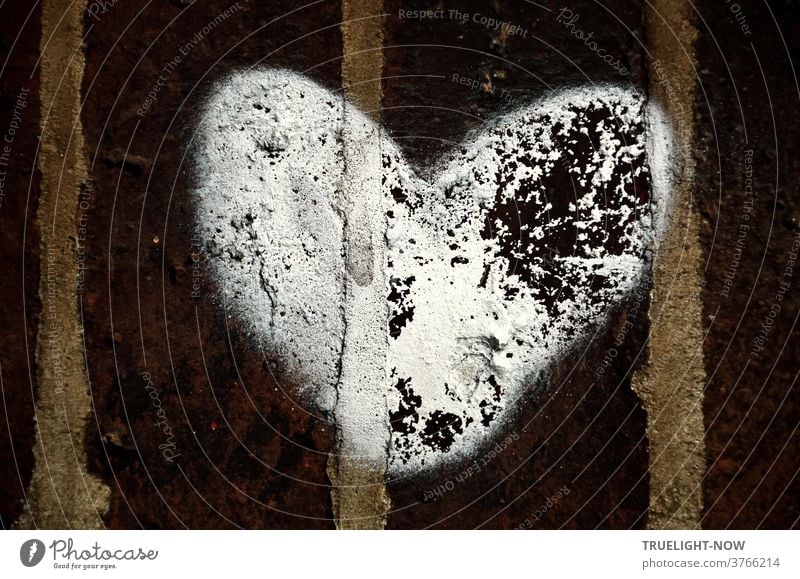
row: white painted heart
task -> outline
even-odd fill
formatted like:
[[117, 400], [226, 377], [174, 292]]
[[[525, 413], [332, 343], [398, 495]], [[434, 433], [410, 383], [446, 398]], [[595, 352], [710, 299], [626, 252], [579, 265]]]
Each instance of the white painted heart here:
[[392, 476], [419, 472], [455, 458], [464, 458], [490, 440], [526, 393], [542, 382], [548, 366], [598, 324], [639, 280], [658, 229], [655, 217], [663, 208], [666, 171], [652, 160], [669, 152], [666, 124], [647, 107], [641, 93], [610, 86], [565, 90], [487, 124], [425, 173], [410, 167], [393, 141], [374, 122], [337, 95], [301, 75], [284, 70], [262, 70], [236, 74], [219, 82], [205, 105], [194, 150], [197, 231], [206, 239], [210, 270], [218, 282], [228, 312], [246, 326], [257, 344], [279, 353], [286, 376], [303, 388], [303, 397], [334, 416], [343, 450], [367, 462], [387, 465]]

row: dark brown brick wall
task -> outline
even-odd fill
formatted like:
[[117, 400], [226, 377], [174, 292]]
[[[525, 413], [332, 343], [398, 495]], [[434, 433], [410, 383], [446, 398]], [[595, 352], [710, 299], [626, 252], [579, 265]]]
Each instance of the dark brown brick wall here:
[[[338, 2], [324, 2], [270, 23], [297, 7], [292, 2], [244, 3], [198, 43], [166, 77], [163, 88], [144, 116], [137, 115], [162, 70], [202, 28], [236, 3], [224, 0], [195, 3], [185, 9], [168, 3], [120, 2], [97, 22], [88, 17], [84, 121], [94, 192], [89, 231], [90, 271], [83, 296], [89, 364], [98, 427], [90, 433], [91, 467], [112, 485], [112, 501], [106, 524], [112, 527], [190, 528], [331, 528], [330, 496], [325, 468], [333, 436], [328, 424], [311, 416], [291, 401], [291, 386], [273, 378], [270, 364], [234, 324], [227, 324], [221, 307], [210, 302], [210, 281], [203, 279], [200, 298], [192, 298], [192, 255], [200, 250], [191, 243], [188, 166], [183, 156], [190, 141], [198, 105], [210, 83], [234, 69], [260, 65], [283, 66], [306, 71], [330, 87], [339, 87], [341, 45]], [[170, 463], [163, 458], [158, 446], [169, 443], [157, 422], [142, 373], [147, 371], [152, 377], [181, 456]]]
[[[799, 525], [800, 493], [797, 428], [800, 423], [800, 402], [797, 383], [800, 343], [797, 336], [800, 276], [797, 264], [789, 271], [793, 243], [800, 243], [800, 168], [796, 108], [800, 95], [796, 68], [799, 50], [800, 16], [796, 2], [740, 2], [740, 20], [725, 2], [709, 3], [700, 7], [700, 37], [697, 44], [700, 90], [696, 113], [698, 118], [698, 204], [704, 218], [702, 245], [706, 251], [706, 284], [703, 295], [707, 328], [706, 365], [709, 380], [704, 400], [708, 466], [705, 482], [703, 527], [709, 528], [787, 528]], [[774, 325], [770, 325], [770, 311], [777, 307]], [[743, 31], [741, 21], [749, 27], [750, 35]]]
[[[39, 240], [35, 218], [39, 188], [39, 178], [36, 167], [39, 126], [38, 70], [37, 63], [40, 32], [40, 11], [38, 3], [11, 1], [0, 6], [0, 52], [2, 56], [0, 74], [0, 150], [3, 185], [0, 200], [0, 323], [0, 367], [2, 371], [2, 396], [0, 402], [0, 481], [0, 528], [8, 528], [21, 512], [25, 489], [30, 481], [33, 464], [34, 416], [34, 397], [36, 389], [36, 374], [34, 347], [39, 308], [38, 292]], [[20, 95], [27, 105], [21, 107]]]

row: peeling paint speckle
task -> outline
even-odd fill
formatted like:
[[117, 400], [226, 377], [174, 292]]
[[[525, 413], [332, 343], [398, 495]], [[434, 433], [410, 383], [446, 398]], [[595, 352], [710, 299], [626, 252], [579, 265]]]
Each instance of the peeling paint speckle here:
[[[533, 385], [543, 383], [548, 365], [604, 318], [617, 301], [639, 281], [654, 240], [654, 203], [650, 191], [645, 98], [635, 91], [609, 86], [567, 89], [492, 121], [444, 158], [428, 167], [412, 167], [388, 135], [339, 96], [296, 73], [283, 70], [260, 70], [234, 75], [221, 82], [207, 104], [195, 148], [197, 226], [209, 247], [212, 268], [228, 311], [245, 326], [257, 343], [281, 354], [287, 376], [304, 385], [303, 396], [318, 408], [342, 416], [366, 416], [387, 428], [378, 436], [348, 419], [344, 436], [364, 462], [388, 460], [390, 477], [418, 473], [454, 458], [466, 458], [491, 437]], [[347, 353], [365, 368], [382, 368], [386, 383], [369, 386], [343, 381], [340, 371], [350, 313], [346, 314], [348, 263], [365, 255], [348, 255], [348, 222], [355, 207], [378, 208], [381, 217], [359, 222], [373, 228], [369, 243], [381, 242], [382, 271], [373, 273], [385, 294], [385, 315], [376, 320], [387, 346]], [[357, 190], [355, 199], [345, 198], [346, 180], [361, 168], [344, 166], [345, 140], [377, 132], [382, 161], [381, 185]], [[342, 131], [348, 114], [363, 131]]]

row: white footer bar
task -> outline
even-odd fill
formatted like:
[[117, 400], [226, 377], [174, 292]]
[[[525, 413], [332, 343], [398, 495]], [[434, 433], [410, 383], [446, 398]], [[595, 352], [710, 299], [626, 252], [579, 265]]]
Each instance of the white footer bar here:
[[426, 579], [431, 577], [505, 579], [520, 575], [555, 577], [584, 573], [591, 577], [665, 577], [800, 577], [800, 534], [789, 531], [681, 531], [659, 532], [637, 531], [429, 531], [338, 532], [321, 531], [0, 531], [0, 577], [91, 577], [126, 578], [190, 576], [232, 579], [251, 574], [257, 577], [321, 577]]

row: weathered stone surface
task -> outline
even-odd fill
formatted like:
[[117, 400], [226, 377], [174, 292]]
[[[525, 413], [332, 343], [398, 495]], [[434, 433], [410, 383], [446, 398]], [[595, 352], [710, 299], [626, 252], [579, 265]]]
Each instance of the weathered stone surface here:
[[700, 134], [696, 149], [698, 164], [697, 202], [704, 219], [701, 244], [705, 252], [704, 321], [706, 325], [705, 355], [708, 380], [704, 403], [708, 467], [704, 483], [704, 528], [792, 528], [800, 523], [800, 492], [797, 426], [800, 422], [800, 400], [797, 395], [797, 361], [800, 351], [796, 325], [800, 303], [797, 288], [800, 281], [796, 252], [800, 249], [800, 168], [796, 111], [800, 97], [797, 80], [800, 29], [795, 2], [711, 3], [699, 7], [698, 74], [700, 93], [696, 109]]
[[0, 9], [0, 19], [3, 23], [0, 39], [4, 61], [0, 82], [0, 212], [0, 291], [4, 302], [0, 310], [0, 369], [2, 373], [2, 396], [0, 402], [0, 480], [4, 481], [0, 494], [0, 528], [9, 528], [21, 512], [26, 487], [29, 483], [33, 467], [34, 397], [37, 382], [34, 349], [39, 309], [38, 293], [39, 253], [38, 227], [34, 219], [39, 190], [39, 176], [35, 164], [39, 127], [39, 77], [36, 65], [40, 32], [40, 5], [23, 2], [5, 2]]
[[252, 66], [282, 66], [304, 71], [333, 89], [340, 88], [339, 6], [332, 2], [299, 10], [293, 2], [228, 2], [223, 0], [180, 7], [165, 3], [121, 2], [95, 19], [88, 17], [85, 123], [95, 196], [89, 227], [90, 262], [84, 299], [89, 366], [98, 425], [90, 440], [91, 466], [115, 488], [107, 521], [111, 527], [183, 528], [331, 528], [330, 489], [325, 469], [333, 432], [329, 424], [293, 399], [292, 386], [281, 379], [280, 361], [258, 350], [236, 324], [227, 319], [222, 305], [213, 301], [212, 281], [205, 275], [203, 243], [192, 237], [191, 173], [185, 153], [192, 139], [199, 106], [210, 84], [234, 70]]

